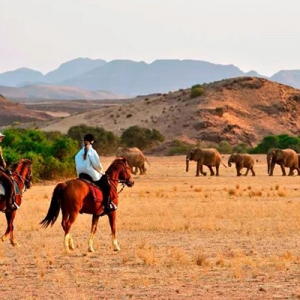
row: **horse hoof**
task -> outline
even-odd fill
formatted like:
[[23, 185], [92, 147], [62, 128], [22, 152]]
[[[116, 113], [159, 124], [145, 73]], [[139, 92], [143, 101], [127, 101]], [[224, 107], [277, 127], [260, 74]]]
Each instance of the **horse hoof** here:
[[19, 248], [21, 246], [16, 242], [11, 242], [11, 244], [14, 248], [15, 247]]

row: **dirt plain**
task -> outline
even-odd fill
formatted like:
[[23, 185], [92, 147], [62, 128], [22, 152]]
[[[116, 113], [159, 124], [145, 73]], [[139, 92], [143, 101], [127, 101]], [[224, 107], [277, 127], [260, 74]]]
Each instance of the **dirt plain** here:
[[[275, 167], [274, 177], [267, 177], [265, 155], [257, 155], [255, 159], [256, 176], [237, 177], [234, 166], [230, 168], [220, 167], [220, 177], [195, 177], [196, 164], [191, 161], [189, 173], [185, 171], [185, 156], [161, 157], [149, 156], [147, 175], [135, 175], [135, 186], [121, 191], [117, 217], [117, 235], [121, 250], [117, 253], [112, 250], [108, 217], [101, 218], [94, 242], [95, 253], [87, 252], [91, 215], [79, 215], [72, 230], [76, 250], [67, 255], [63, 248], [63, 233], [60, 223], [62, 214], [52, 228], [42, 229], [38, 223], [45, 217], [56, 182], [44, 182], [36, 184], [24, 193], [22, 205], [17, 213], [15, 224], [15, 235], [20, 247], [14, 247], [7, 241], [0, 244], [0, 299], [188, 299], [300, 299], [300, 252], [299, 248], [300, 226], [300, 176], [281, 176], [279, 165]], [[114, 157], [102, 157], [102, 163], [106, 169]], [[4, 232], [6, 227], [5, 214], [0, 217], [0, 228]], [[227, 164], [226, 154], [222, 161]]]

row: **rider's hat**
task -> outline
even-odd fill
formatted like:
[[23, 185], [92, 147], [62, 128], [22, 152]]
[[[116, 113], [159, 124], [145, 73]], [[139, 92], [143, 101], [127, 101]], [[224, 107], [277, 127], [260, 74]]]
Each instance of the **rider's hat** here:
[[93, 142], [94, 141], [95, 142], [94, 136], [91, 134], [86, 134], [84, 137], [84, 141]]
[[5, 135], [0, 132], [0, 138], [3, 137], [5, 137]]

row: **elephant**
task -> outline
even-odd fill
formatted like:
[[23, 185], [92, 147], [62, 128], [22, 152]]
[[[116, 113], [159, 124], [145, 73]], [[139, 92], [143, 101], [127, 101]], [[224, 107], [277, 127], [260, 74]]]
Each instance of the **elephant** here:
[[245, 154], [235, 153], [231, 155], [228, 160], [228, 166], [231, 167], [231, 163], [235, 163], [237, 174], [237, 176], [242, 176], [241, 171], [244, 167], [245, 168], [247, 169], [245, 174], [243, 175], [246, 176], [247, 176], [250, 169], [252, 173], [252, 177], [256, 175], [254, 169], [254, 159], [249, 154]]
[[137, 173], [139, 169], [140, 175], [145, 175], [147, 170], [145, 166], [145, 162], [146, 162], [150, 165], [149, 161], [147, 159], [140, 149], [136, 147], [130, 147], [132, 148], [126, 147], [119, 147], [116, 152], [116, 157], [121, 156], [126, 157], [127, 160], [133, 174], [137, 174]]
[[293, 174], [293, 170], [297, 170], [299, 176], [300, 174], [299, 161], [298, 154], [292, 149], [287, 148], [287, 149], [270, 148], [267, 153], [267, 158], [268, 172], [269, 176], [273, 176], [273, 173], [275, 165], [276, 164], [280, 165], [282, 172], [282, 176], [286, 176], [285, 166], [286, 167], [290, 169], [288, 176], [292, 176]]
[[[199, 176], [199, 172], [200, 173], [206, 177], [207, 173], [203, 171], [203, 165], [207, 166], [209, 168], [211, 176], [215, 176], [213, 175], [219, 176], [219, 167], [221, 163], [226, 167], [228, 167], [226, 165], [222, 163], [221, 158], [221, 156], [217, 149], [213, 148], [203, 149], [195, 147], [188, 152], [186, 156], [186, 172], [188, 172], [189, 168], [189, 162], [190, 160], [198, 162], [197, 163], [196, 172], [196, 176]], [[215, 173], [212, 167], [216, 167], [216, 175]]]

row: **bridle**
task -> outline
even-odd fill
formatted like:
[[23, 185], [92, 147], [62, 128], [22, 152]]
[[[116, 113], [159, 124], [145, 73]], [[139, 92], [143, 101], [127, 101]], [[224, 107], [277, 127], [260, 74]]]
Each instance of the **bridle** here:
[[[108, 174], [106, 173], [105, 173], [109, 181], [112, 181], [122, 184], [122, 186], [120, 190], [119, 192], [118, 190], [118, 194], [122, 192], [126, 185], [129, 186], [131, 185], [130, 180], [130, 174], [127, 179], [116, 179], [110, 178]], [[124, 173], [128, 174], [128, 172], [126, 172], [126, 167], [124, 163], [123, 162], [123, 167]], [[117, 187], [116, 188], [117, 190]]]
[[12, 171], [13, 174], [17, 175], [17, 176], [21, 181], [24, 187], [23, 190], [24, 193], [31, 185], [32, 183], [32, 171], [30, 166], [31, 165], [27, 163], [25, 166], [27, 167], [28, 171], [26, 176], [24, 177], [20, 175], [20, 173], [15, 170], [16, 171]]

